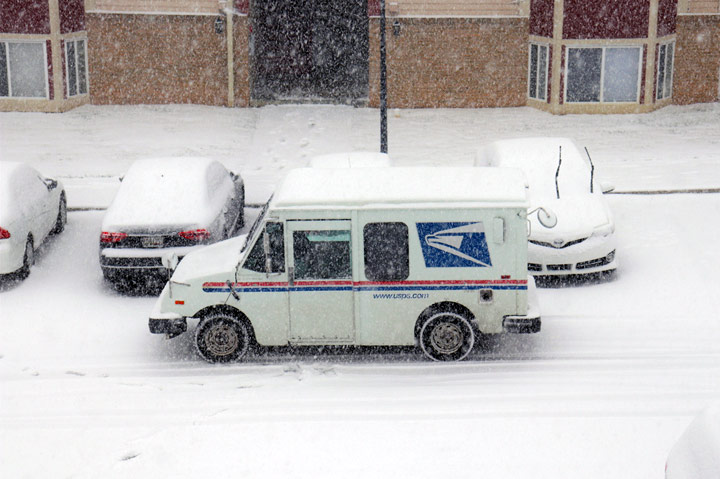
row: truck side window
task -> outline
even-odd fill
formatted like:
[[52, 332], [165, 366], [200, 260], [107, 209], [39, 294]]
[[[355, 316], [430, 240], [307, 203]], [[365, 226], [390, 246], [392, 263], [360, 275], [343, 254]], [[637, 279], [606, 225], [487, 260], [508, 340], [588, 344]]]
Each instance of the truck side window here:
[[366, 278], [371, 281], [396, 281], [408, 279], [409, 273], [409, 243], [408, 228], [406, 224], [400, 222], [386, 223], [367, 223], [363, 229], [365, 273]]
[[277, 273], [284, 272], [285, 266], [284, 241], [283, 234], [283, 223], [268, 222], [265, 227], [265, 232], [258, 237], [253, 247], [245, 261], [243, 268], [262, 273], [266, 273], [266, 258], [263, 245], [263, 237], [265, 234], [269, 235], [271, 270], [269, 273]]
[[293, 236], [293, 245], [295, 270], [294, 279], [352, 279], [350, 231], [340, 230], [323, 230], [321, 231], [294, 231]]

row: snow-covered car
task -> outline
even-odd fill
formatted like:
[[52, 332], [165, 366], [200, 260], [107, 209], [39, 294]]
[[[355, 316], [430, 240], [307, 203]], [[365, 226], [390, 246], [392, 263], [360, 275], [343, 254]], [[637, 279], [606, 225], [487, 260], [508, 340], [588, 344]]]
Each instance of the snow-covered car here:
[[354, 168], [377, 167], [391, 167], [391, 161], [388, 153], [367, 152], [358, 151], [356, 152], [347, 152], [328, 154], [316, 156], [310, 159], [309, 166], [315, 168]]
[[34, 262], [34, 252], [50, 234], [57, 234], [64, 230], [67, 220], [67, 210], [66, 195], [62, 183], [57, 180], [43, 177], [38, 171], [23, 163], [1, 161], [0, 166], [0, 275], [11, 274], [21, 279], [27, 277]]
[[665, 474], [666, 479], [718, 479], [720, 475], [720, 404], [716, 404], [707, 408], [694, 419], [671, 450], [666, 463]]
[[145, 285], [160, 286], [167, 278], [161, 259], [166, 254], [175, 254], [180, 259], [192, 250], [233, 236], [244, 224], [244, 183], [240, 176], [229, 171], [217, 160], [195, 157], [159, 158], [137, 160], [128, 170], [114, 199], [104, 217], [99, 241], [101, 266], [104, 278], [116, 286], [123, 288], [132, 288]]
[[475, 163], [479, 166], [498, 166], [519, 168], [524, 171], [528, 181], [530, 204], [528, 217], [529, 221], [528, 269], [531, 274], [538, 276], [582, 275], [613, 272], [617, 268], [615, 226], [612, 213], [603, 194], [613, 190], [612, 185], [599, 182], [594, 173], [594, 167], [587, 151], [581, 152], [570, 138], [546, 138], [542, 137], [501, 140], [491, 143], [480, 150]]

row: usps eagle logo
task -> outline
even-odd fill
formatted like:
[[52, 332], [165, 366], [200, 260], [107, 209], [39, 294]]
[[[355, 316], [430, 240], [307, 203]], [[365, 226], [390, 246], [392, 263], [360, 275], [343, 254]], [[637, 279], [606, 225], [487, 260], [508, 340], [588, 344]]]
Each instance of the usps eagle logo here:
[[442, 222], [440, 223], [416, 223], [426, 267], [488, 267], [492, 266], [485, 234], [483, 222]]

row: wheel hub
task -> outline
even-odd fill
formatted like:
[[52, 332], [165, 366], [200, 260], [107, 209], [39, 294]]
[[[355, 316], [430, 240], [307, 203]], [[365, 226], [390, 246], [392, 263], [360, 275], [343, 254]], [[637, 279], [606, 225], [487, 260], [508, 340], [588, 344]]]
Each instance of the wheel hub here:
[[433, 328], [430, 338], [433, 348], [437, 351], [443, 354], [451, 354], [457, 351], [462, 347], [463, 341], [463, 335], [461, 329], [455, 324], [443, 322]]
[[206, 345], [208, 350], [213, 354], [217, 356], [223, 356], [231, 354], [237, 350], [240, 342], [237, 333], [233, 328], [223, 324], [213, 326], [207, 333], [206, 338]]

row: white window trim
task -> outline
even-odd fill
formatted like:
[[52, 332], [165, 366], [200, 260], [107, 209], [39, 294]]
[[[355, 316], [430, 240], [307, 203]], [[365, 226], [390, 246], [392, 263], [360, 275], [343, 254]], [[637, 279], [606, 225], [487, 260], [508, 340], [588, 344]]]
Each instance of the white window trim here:
[[[639, 103], [640, 95], [642, 72], [642, 60], [643, 50], [642, 46], [636, 45], [614, 45], [610, 46], [598, 45], [584, 45], [582, 46], [567, 46], [566, 50], [564, 70], [564, 96], [563, 94], [564, 103], [573, 104], [632, 104]], [[617, 49], [620, 48], [636, 48], [638, 51], [638, 66], [636, 92], [635, 100], [627, 101], [613, 101], [605, 102], [603, 97], [604, 93], [605, 65], [605, 53], [607, 49]], [[568, 77], [569, 69], [569, 58], [571, 49], [602, 49], [601, 58], [600, 93], [600, 97], [599, 101], [584, 101], [576, 102], [567, 100]]]
[[[656, 76], [655, 85], [655, 101], [662, 101], [670, 99], [673, 97], [674, 70], [676, 49], [675, 40], [659, 43], [657, 48], [658, 64], [656, 65], [655, 78]], [[661, 93], [659, 82], [660, 82], [659, 73], [659, 67], [660, 49], [665, 46], [665, 55], [664, 62], [665, 74], [662, 92], [663, 96], [659, 96]], [[667, 52], [667, 48], [670, 44], [673, 46], [673, 52], [672, 67], [668, 71], [667, 64], [668, 59]], [[668, 75], [670, 80], [670, 93], [668, 96], [664, 96], [664, 88], [668, 81]]]
[[[88, 96], [90, 89], [90, 84], [88, 72], [87, 42], [87, 38], [83, 37], [82, 38], [64, 39], [64, 47], [65, 65], [66, 73], [66, 79], [65, 83], [66, 87], [66, 97], [69, 98]], [[82, 41], [83, 43], [85, 63], [84, 68], [85, 71], [86, 93], [79, 93], [79, 85], [78, 78], [79, 80], [78, 55], [78, 41]], [[75, 61], [76, 94], [72, 95], [70, 93], [70, 81], [68, 51], [69, 43], [74, 43]]]
[[[42, 99], [49, 100], [49, 85], [47, 49], [46, 40], [2, 40], [0, 43], [5, 43], [5, 57], [7, 73], [8, 89], [8, 96], [2, 96], [0, 98], [11, 99], [26, 99], [37, 100]], [[12, 76], [10, 70], [10, 51], [9, 44], [18, 44], [23, 43], [28, 44], [33, 43], [42, 45], [44, 72], [44, 81], [45, 97], [25, 97], [13, 96]]]
[[[527, 92], [528, 98], [539, 101], [547, 102], [548, 92], [547, 94], [548, 85], [549, 59], [549, 53], [550, 51], [549, 44], [536, 42], [530, 42], [528, 48], [528, 80], [531, 71], [532, 57], [532, 46], [534, 45], [538, 47], [538, 63], [539, 65], [540, 51], [541, 48], [545, 48], [546, 52], [545, 57], [545, 71], [543, 72], [537, 71], [536, 76], [536, 87], [535, 96], [532, 96], [530, 90], [531, 81], [528, 81], [528, 89]], [[545, 85], [544, 98], [539, 98], [538, 94], [540, 81], [539, 81], [541, 73], [544, 74], [545, 80]]]

